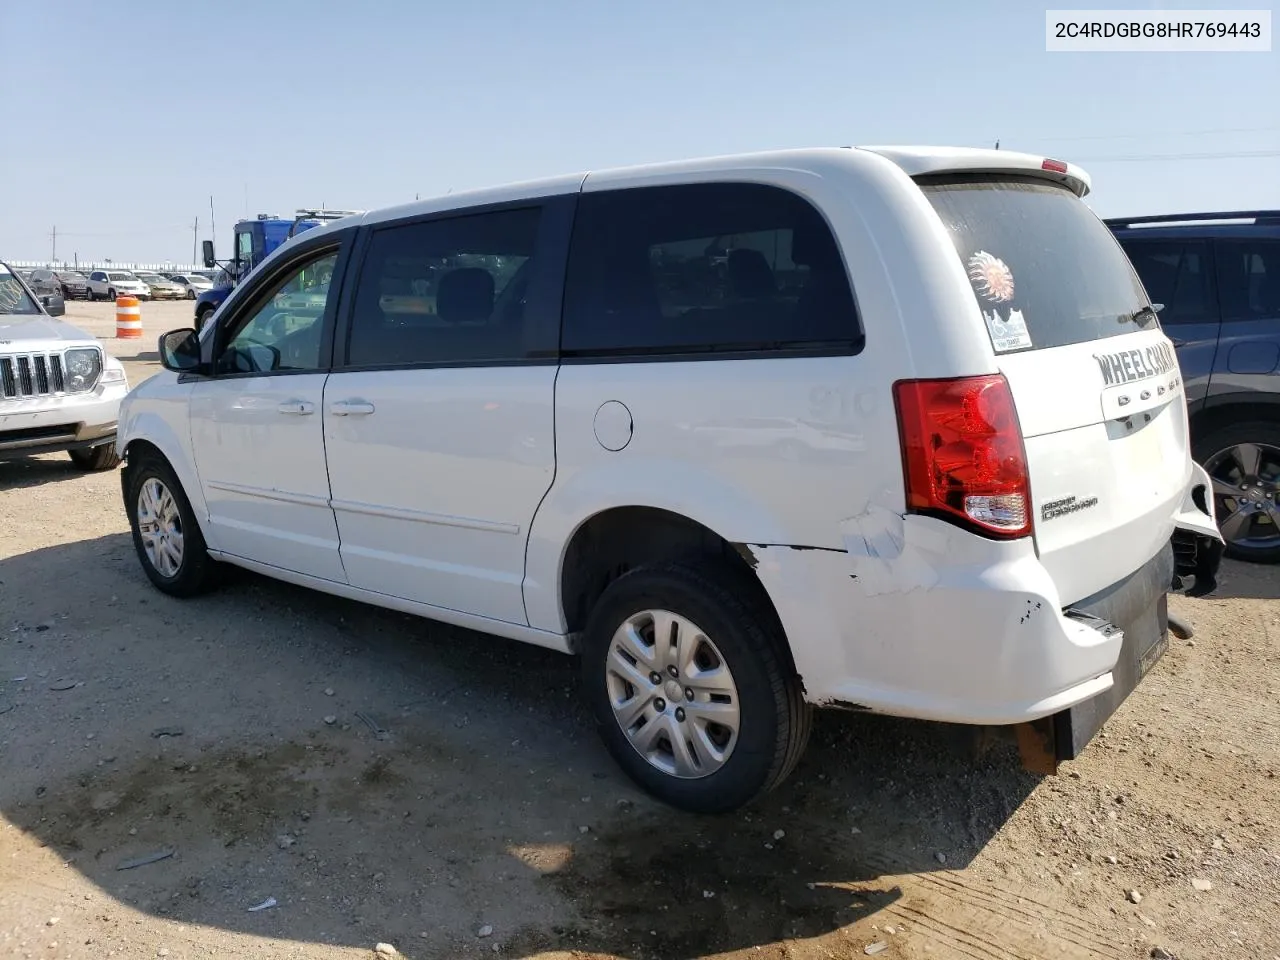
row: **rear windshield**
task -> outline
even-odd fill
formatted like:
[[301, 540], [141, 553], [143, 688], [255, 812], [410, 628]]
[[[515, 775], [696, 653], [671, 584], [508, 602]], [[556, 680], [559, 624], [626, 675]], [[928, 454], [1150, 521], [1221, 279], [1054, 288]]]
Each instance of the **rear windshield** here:
[[973, 176], [919, 179], [919, 185], [949, 233], [970, 280], [996, 354], [1050, 348], [1112, 337], [1157, 326], [1146, 295], [1123, 251], [1107, 227], [1067, 188], [1047, 181], [1018, 177]]

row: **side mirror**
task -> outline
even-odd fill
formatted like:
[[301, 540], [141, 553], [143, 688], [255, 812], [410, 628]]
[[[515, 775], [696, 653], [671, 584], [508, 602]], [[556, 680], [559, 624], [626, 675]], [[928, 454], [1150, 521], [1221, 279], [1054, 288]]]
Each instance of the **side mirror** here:
[[64, 316], [66, 311], [64, 302], [60, 297], [56, 301], [52, 296], [47, 296], [42, 299], [43, 306], [50, 317]]
[[194, 371], [201, 366], [201, 346], [196, 329], [183, 328], [163, 334], [159, 340], [159, 351], [161, 364], [166, 369], [178, 373]]
[[206, 268], [212, 268], [216, 266], [214, 244], [212, 240], [202, 241], [202, 249], [203, 263]]

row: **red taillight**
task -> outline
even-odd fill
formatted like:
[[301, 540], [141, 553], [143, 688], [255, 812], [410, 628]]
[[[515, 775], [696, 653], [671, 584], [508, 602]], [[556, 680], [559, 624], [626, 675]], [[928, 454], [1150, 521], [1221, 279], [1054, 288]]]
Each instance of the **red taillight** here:
[[1024, 446], [1011, 391], [1002, 374], [959, 379], [900, 381], [894, 387], [902, 444], [908, 508], [913, 512], [935, 514], [955, 520], [986, 535], [1010, 539], [1030, 535], [1032, 528], [1028, 472]]
[[1066, 174], [1068, 171], [1068, 164], [1062, 161], [1050, 159], [1045, 159], [1041, 165], [1043, 170]]

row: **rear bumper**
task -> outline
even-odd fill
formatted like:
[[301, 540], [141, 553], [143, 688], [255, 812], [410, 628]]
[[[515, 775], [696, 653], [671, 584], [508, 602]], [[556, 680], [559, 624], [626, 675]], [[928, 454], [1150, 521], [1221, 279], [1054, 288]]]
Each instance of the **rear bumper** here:
[[1042, 726], [1042, 733], [1052, 735], [1052, 743], [1044, 745], [1055, 761], [1074, 759], [1167, 650], [1168, 625], [1167, 598], [1175, 567], [1173, 547], [1170, 543], [1145, 565], [1117, 584], [1073, 606], [1070, 613], [1096, 617], [1100, 623], [1112, 625], [1123, 633], [1117, 661], [1111, 671], [1112, 682], [1108, 689], [1052, 716], [1052, 727]]

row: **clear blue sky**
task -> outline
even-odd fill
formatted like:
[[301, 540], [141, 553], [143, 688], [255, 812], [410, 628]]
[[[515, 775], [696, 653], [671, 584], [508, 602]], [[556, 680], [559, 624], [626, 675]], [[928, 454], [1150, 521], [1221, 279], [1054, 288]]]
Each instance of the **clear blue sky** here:
[[[913, 2], [872, 4], [843, 0], [481, 0], [442, 3], [429, 0], [230, 0], [216, 4], [125, 0], [14, 0], [0, 15], [0, 101], [8, 115], [0, 145], [0, 257], [47, 258], [55, 224], [60, 257], [156, 261], [191, 257], [193, 219], [209, 237], [209, 196], [214, 196], [220, 254], [227, 251], [234, 219], [263, 211], [285, 215], [302, 206], [372, 208], [445, 191], [620, 164], [777, 147], [882, 143], [1001, 145], [1081, 161], [1095, 179], [1091, 204], [1102, 215], [1224, 208], [1280, 207], [1280, 54], [1046, 54], [1043, 11], [1062, 2]], [[1271, 157], [1134, 161], [1109, 158], [1266, 151]], [[1198, 1], [1161, 8], [1271, 7], [1275, 0]], [[1095, 0], [1082, 8], [1149, 8], [1149, 0], [1117, 5]]]

